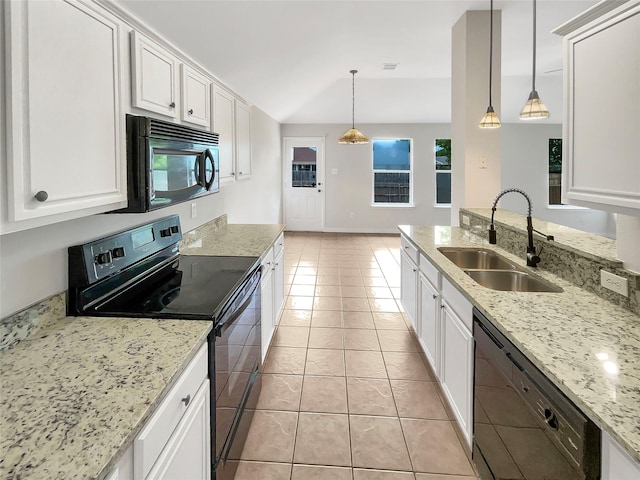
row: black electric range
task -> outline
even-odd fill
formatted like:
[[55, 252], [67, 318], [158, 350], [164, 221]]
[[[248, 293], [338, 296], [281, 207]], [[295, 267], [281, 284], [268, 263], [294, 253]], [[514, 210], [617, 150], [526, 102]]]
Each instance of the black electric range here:
[[96, 240], [69, 248], [69, 285], [67, 310], [69, 315], [196, 320], [212, 321], [214, 325], [208, 340], [211, 413], [212, 478], [226, 477], [224, 466], [233, 446], [234, 451], [240, 451], [245, 438], [238, 428], [250, 393], [254, 399], [260, 390], [258, 378], [261, 366], [260, 283], [261, 275], [259, 257], [245, 257], [180, 255], [178, 244], [182, 237], [178, 216], [171, 216]]

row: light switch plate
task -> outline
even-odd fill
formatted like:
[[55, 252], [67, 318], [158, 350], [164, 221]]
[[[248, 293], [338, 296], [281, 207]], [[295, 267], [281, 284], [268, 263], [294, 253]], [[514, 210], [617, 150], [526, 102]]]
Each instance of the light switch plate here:
[[601, 286], [605, 288], [609, 289], [626, 297], [629, 297], [628, 290], [628, 279], [624, 278], [611, 273], [601, 269]]

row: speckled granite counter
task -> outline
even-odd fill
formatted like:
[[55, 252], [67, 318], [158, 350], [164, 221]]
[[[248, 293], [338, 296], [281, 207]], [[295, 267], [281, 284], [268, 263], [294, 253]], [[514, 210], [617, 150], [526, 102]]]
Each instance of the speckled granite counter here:
[[67, 317], [50, 323], [0, 356], [1, 393], [0, 404], [0, 477], [4, 479], [42, 480], [59, 479], [87, 479], [102, 478], [130, 445], [149, 417], [203, 343], [212, 327], [211, 322], [175, 320]]
[[[465, 230], [453, 227], [399, 226], [401, 230], [439, 269], [477, 307], [592, 420], [619, 442], [636, 461], [640, 462], [640, 317], [543, 270], [537, 270], [525, 266], [524, 256], [518, 257]], [[442, 246], [479, 246], [494, 249], [524, 269], [530, 271], [563, 288], [564, 293], [529, 293], [496, 291], [480, 286], [436, 249]]]
[[188, 255], [246, 256], [262, 257], [275, 242], [285, 226], [281, 224], [232, 224], [214, 225], [210, 223], [184, 234], [180, 249], [181, 253]]
[[[4, 320], [2, 335], [4, 352], [0, 353], [0, 478], [13, 480], [102, 479], [117, 462], [207, 337], [213, 324], [200, 321], [70, 317], [63, 318], [65, 297], [62, 292]], [[284, 225], [227, 225], [224, 215], [184, 235], [180, 248], [184, 254], [263, 257], [284, 229]]]

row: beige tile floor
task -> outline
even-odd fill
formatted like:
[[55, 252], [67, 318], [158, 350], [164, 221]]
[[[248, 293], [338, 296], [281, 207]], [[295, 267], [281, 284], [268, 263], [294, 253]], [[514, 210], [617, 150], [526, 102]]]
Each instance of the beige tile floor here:
[[453, 417], [445, 405], [438, 383], [423, 358], [416, 340], [406, 321], [398, 300], [400, 295], [399, 236], [301, 233], [287, 233], [285, 237], [285, 280], [286, 304], [263, 369], [263, 386], [245, 445], [237, 465], [236, 480], [476, 480], [474, 470], [454, 428]]

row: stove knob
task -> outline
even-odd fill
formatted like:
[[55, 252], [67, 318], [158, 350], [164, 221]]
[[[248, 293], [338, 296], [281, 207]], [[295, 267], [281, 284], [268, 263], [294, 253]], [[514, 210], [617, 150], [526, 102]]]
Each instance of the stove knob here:
[[125, 256], [125, 252], [124, 247], [116, 247], [111, 251], [113, 258], [121, 258]]
[[172, 234], [177, 234], [179, 231], [179, 229], [177, 225], [174, 225], [170, 227], [170, 230]]
[[170, 237], [172, 234], [171, 229], [169, 226], [168, 228], [160, 230], [160, 236], [163, 237]]
[[100, 253], [96, 255], [95, 259], [95, 263], [99, 265], [103, 265], [106, 264], [111, 263], [112, 259], [112, 255], [110, 250], [106, 252]]

